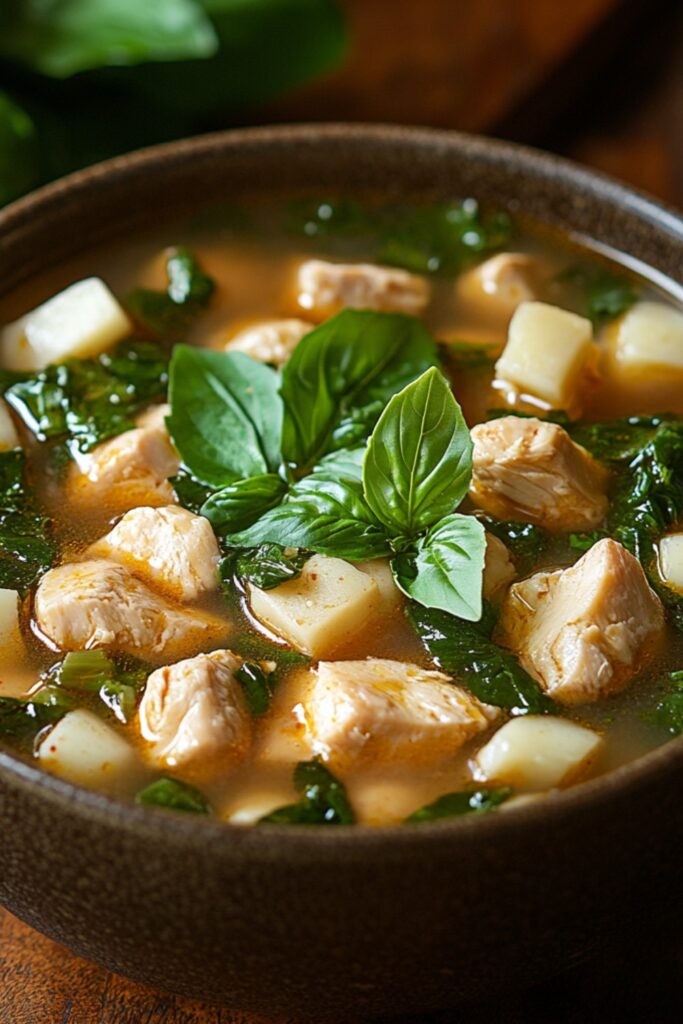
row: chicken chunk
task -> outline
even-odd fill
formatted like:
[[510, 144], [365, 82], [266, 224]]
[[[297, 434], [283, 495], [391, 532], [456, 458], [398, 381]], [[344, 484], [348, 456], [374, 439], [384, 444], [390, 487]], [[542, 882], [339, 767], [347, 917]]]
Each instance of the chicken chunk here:
[[180, 769], [196, 777], [206, 778], [237, 764], [247, 755], [251, 742], [251, 720], [242, 688], [235, 675], [243, 660], [228, 650], [220, 650], [201, 655], [155, 670], [148, 678], [139, 711], [140, 734], [149, 744], [150, 759], [160, 768]]
[[363, 309], [421, 315], [430, 300], [430, 286], [426, 280], [405, 270], [363, 263], [351, 264], [339, 264], [318, 260], [308, 260], [301, 265], [298, 272], [298, 305], [317, 320], [322, 320], [346, 308]]
[[88, 556], [105, 558], [120, 563], [155, 588], [178, 600], [191, 602], [202, 594], [216, 589], [218, 585], [218, 568], [220, 557], [217, 541], [208, 520], [177, 506], [169, 506], [164, 508], [140, 507], [127, 512], [113, 529], [89, 548]]
[[68, 483], [69, 496], [78, 504], [91, 507], [101, 505], [118, 512], [142, 505], [168, 505], [176, 501], [173, 489], [168, 479], [178, 471], [180, 459], [172, 444], [162, 420], [164, 407], [156, 407], [145, 415], [141, 425], [101, 444], [91, 452], [81, 457], [78, 465], [72, 467]]
[[470, 495], [475, 504], [498, 518], [531, 521], [554, 531], [569, 531], [591, 529], [603, 519], [608, 505], [606, 490], [608, 475], [606, 470], [596, 462], [586, 450], [572, 441], [566, 431], [558, 425], [532, 418], [508, 416], [477, 425], [472, 431], [473, 450], [473, 472]]
[[229, 629], [227, 622], [196, 610], [182, 609], [154, 593], [122, 566], [106, 560], [93, 560], [58, 567], [49, 571], [42, 579], [35, 596], [35, 614], [38, 625], [45, 637], [61, 650], [78, 650], [96, 647], [105, 647], [154, 662], [179, 657], [190, 649], [198, 650], [210, 645], [226, 635]]
[[526, 253], [502, 252], [486, 260], [478, 266], [459, 276], [456, 282], [456, 296], [458, 307], [498, 325], [505, 327], [519, 304], [525, 301], [532, 301], [538, 297], [539, 283], [538, 261]]
[[313, 329], [314, 325], [304, 320], [293, 318], [287, 319], [264, 321], [253, 325], [237, 333], [225, 346], [225, 351], [239, 351], [258, 361], [271, 364], [280, 367], [287, 361], [302, 338]]
[[487, 531], [486, 536], [486, 546], [483, 579], [483, 595], [485, 599], [490, 600], [498, 597], [507, 586], [517, 575], [515, 565], [509, 550], [499, 538]]
[[333, 761], [356, 762], [378, 759], [422, 762], [450, 757], [467, 741], [488, 727], [499, 715], [498, 709], [487, 706], [453, 684], [448, 676], [407, 663], [370, 658], [365, 661], [320, 662], [303, 702], [304, 713], [314, 751]]
[[524, 666], [554, 699], [566, 705], [593, 701], [624, 688], [638, 671], [662, 633], [664, 618], [661, 602], [649, 586], [640, 563], [621, 544], [606, 538], [594, 545], [572, 568], [550, 572], [541, 572], [511, 587], [501, 612], [499, 640], [515, 651]]

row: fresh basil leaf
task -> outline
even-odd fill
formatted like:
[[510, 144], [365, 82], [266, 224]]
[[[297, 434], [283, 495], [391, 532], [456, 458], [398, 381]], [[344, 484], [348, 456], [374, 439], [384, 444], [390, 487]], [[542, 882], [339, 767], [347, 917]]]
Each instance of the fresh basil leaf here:
[[270, 543], [242, 551], [236, 550], [227, 555], [221, 566], [221, 577], [229, 587], [232, 583], [233, 577], [237, 577], [241, 584], [250, 583], [260, 589], [267, 590], [299, 577], [305, 563], [310, 556], [310, 552]]
[[23, 749], [30, 749], [38, 733], [47, 726], [55, 724], [66, 712], [65, 707], [52, 703], [43, 703], [37, 700], [27, 700], [5, 697], [0, 699], [0, 739], [7, 739], [17, 744]]
[[211, 57], [218, 49], [218, 40], [211, 22], [199, 3], [189, 0], [99, 0], [22, 0], [9, 4], [0, 17], [0, 53], [38, 73], [56, 78], [64, 78], [90, 69], [116, 65], [127, 65], [150, 61], [170, 61]]
[[278, 467], [282, 406], [277, 392], [279, 376], [273, 369], [240, 353], [219, 352], [178, 344], [174, 349], [170, 367], [170, 394], [171, 413], [167, 420], [169, 431], [186, 467], [200, 482], [216, 487], [223, 487], [242, 479], [266, 474]]
[[0, 90], [0, 207], [30, 189], [38, 183], [36, 141], [35, 126], [28, 114], [22, 109], [5, 93]]
[[479, 699], [485, 703], [513, 710], [517, 714], [539, 714], [553, 711], [555, 705], [543, 692], [538, 684], [521, 666], [513, 654], [495, 644], [490, 638], [490, 623], [473, 624], [437, 609], [427, 609], [417, 604], [410, 604], [406, 613], [417, 634], [438, 667], [459, 681]]
[[558, 279], [573, 284], [581, 292], [586, 315], [598, 326], [626, 312], [638, 299], [638, 289], [632, 281], [603, 267], [581, 265], [571, 267], [561, 273]]
[[210, 814], [212, 810], [208, 801], [198, 789], [186, 783], [170, 778], [161, 778], [137, 793], [135, 799], [135, 803], [146, 806], [153, 806], [185, 812], [204, 814]]
[[245, 662], [235, 673], [235, 677], [242, 687], [251, 713], [254, 717], [259, 717], [266, 713], [270, 706], [273, 694], [273, 689], [271, 675], [263, 670], [259, 664], [249, 662]]
[[523, 574], [534, 568], [538, 563], [549, 542], [549, 535], [540, 527], [533, 524], [514, 521], [502, 521], [488, 515], [477, 513], [477, 517], [484, 526], [486, 530], [501, 540], [511, 552], [519, 573]]
[[136, 414], [151, 403], [165, 397], [168, 382], [166, 353], [158, 345], [148, 342], [123, 342], [112, 351], [91, 359], [71, 359], [61, 364], [49, 366], [35, 376], [14, 384], [5, 392], [6, 400], [38, 440], [66, 440], [70, 449], [86, 452], [99, 443], [134, 427]]
[[[419, 320], [408, 316], [368, 311], [345, 310], [307, 334], [298, 345], [283, 369], [281, 393], [284, 405], [282, 440], [282, 455], [286, 463], [301, 470], [313, 467], [327, 451], [341, 445], [333, 437], [336, 427], [344, 431], [343, 424], [351, 422], [354, 408], [371, 406], [373, 417], [379, 414], [382, 404], [397, 390], [397, 383], [412, 379], [437, 362], [435, 343]], [[360, 440], [357, 424], [346, 439], [354, 447]], [[373, 425], [362, 419], [361, 434]]]
[[511, 235], [511, 221], [506, 213], [483, 214], [477, 202], [470, 198], [458, 203], [434, 203], [401, 215], [397, 213], [387, 230], [378, 254], [379, 262], [400, 266], [419, 273], [456, 273], [479, 258], [500, 248], [509, 242]]
[[416, 823], [425, 822], [460, 816], [472, 813], [484, 813], [492, 811], [510, 797], [512, 790], [506, 787], [447, 793], [412, 814], [406, 819], [406, 823]]
[[467, 493], [472, 473], [472, 440], [460, 408], [447, 381], [436, 368], [432, 368], [391, 399], [375, 428], [368, 444], [363, 469], [363, 483], [365, 499], [379, 521], [395, 536], [413, 536], [436, 523], [455, 509]]
[[42, 513], [26, 480], [26, 455], [20, 448], [0, 453], [0, 587], [18, 590], [24, 594], [39, 577], [51, 567], [55, 556], [55, 547], [49, 533], [50, 519]]
[[129, 311], [137, 321], [157, 336], [168, 341], [182, 341], [193, 321], [208, 306], [215, 289], [215, 282], [203, 270], [191, 252], [182, 246], [169, 249], [166, 261], [166, 270], [168, 282], [166, 293], [140, 287], [129, 293], [126, 301]]
[[355, 817], [343, 785], [317, 758], [306, 762], [298, 762], [294, 772], [294, 786], [302, 795], [302, 799], [297, 803], [279, 808], [259, 820], [259, 824], [330, 825], [354, 824]]
[[655, 710], [654, 721], [657, 726], [672, 735], [683, 735], [683, 671], [679, 670], [668, 674], [664, 684], [670, 689], [657, 704]]
[[182, 506], [195, 514], [199, 514], [201, 509], [204, 504], [214, 492], [213, 488], [197, 480], [186, 467], [181, 466], [177, 474], [169, 479], [178, 500]]
[[234, 533], [246, 529], [267, 512], [281, 503], [288, 490], [286, 482], [275, 474], [264, 474], [236, 482], [211, 495], [201, 508], [201, 514], [209, 520], [218, 534]]
[[472, 516], [464, 516], [456, 513], [445, 518], [420, 541], [416, 553], [406, 552], [394, 556], [391, 565], [396, 583], [405, 594], [425, 607], [441, 609], [468, 621], [479, 621], [482, 614], [482, 584], [486, 541], [484, 527]]

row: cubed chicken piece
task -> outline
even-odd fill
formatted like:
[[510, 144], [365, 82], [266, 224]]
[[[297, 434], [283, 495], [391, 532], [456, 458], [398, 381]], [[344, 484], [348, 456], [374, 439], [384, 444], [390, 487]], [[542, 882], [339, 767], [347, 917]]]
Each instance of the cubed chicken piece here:
[[660, 576], [665, 585], [683, 595], [683, 533], [674, 533], [663, 537], [660, 541], [658, 547], [658, 562]]
[[103, 352], [131, 333], [131, 324], [126, 314], [105, 283], [98, 278], [88, 278], [70, 286], [13, 323], [6, 326], [0, 334], [0, 356], [4, 367], [14, 370], [37, 370], [72, 357], [86, 358]]
[[474, 760], [474, 774], [477, 779], [511, 786], [518, 790], [545, 790], [574, 782], [587, 774], [601, 751], [603, 744], [601, 736], [592, 730], [563, 719], [551, 716], [526, 716], [512, 719], [502, 726], [477, 754]]
[[292, 318], [260, 322], [244, 329], [235, 335], [225, 346], [225, 351], [239, 351], [258, 361], [281, 367], [290, 357], [301, 339], [313, 329], [314, 325], [304, 320]]
[[37, 754], [42, 766], [51, 772], [78, 784], [99, 790], [114, 792], [125, 790], [137, 776], [142, 774], [138, 760], [134, 750], [122, 735], [93, 713], [84, 709], [77, 709], [67, 713], [44, 738], [38, 748]]
[[610, 539], [597, 542], [571, 569], [542, 572], [511, 586], [501, 612], [499, 640], [516, 652], [524, 666], [554, 699], [568, 705], [590, 702], [624, 688], [636, 674], [662, 634], [664, 619], [661, 603], [649, 586], [640, 562], [620, 544]]
[[77, 650], [104, 647], [153, 662], [173, 660], [190, 650], [201, 650], [225, 636], [229, 630], [227, 622], [197, 610], [182, 609], [153, 592], [122, 566], [104, 559], [64, 565], [49, 571], [43, 578], [35, 595], [35, 615], [41, 633], [60, 650]]
[[516, 308], [522, 303], [535, 300], [538, 296], [540, 275], [537, 260], [527, 253], [505, 252], [496, 255], [458, 277], [455, 285], [458, 308], [496, 324], [506, 327]]
[[346, 561], [321, 555], [315, 555], [306, 562], [299, 578], [289, 581], [270, 590], [262, 590], [254, 586], [249, 586], [249, 599], [251, 610], [256, 619], [282, 637], [296, 649], [315, 658], [322, 657], [333, 651], [368, 624], [380, 610], [381, 600], [379, 588], [375, 580]]
[[302, 704], [314, 751], [335, 762], [356, 762], [376, 760], [425, 762], [443, 759], [453, 755], [466, 742], [488, 727], [499, 715], [498, 709], [484, 705], [465, 691], [454, 685], [447, 675], [404, 662], [370, 658], [365, 661], [320, 662]]
[[509, 550], [501, 540], [491, 533], [487, 531], [483, 582], [483, 595], [485, 599], [490, 600], [500, 597], [502, 593], [517, 575], [515, 565]]
[[118, 562], [156, 589], [179, 601], [190, 601], [217, 588], [220, 557], [217, 541], [208, 520], [176, 505], [161, 508], [141, 507], [127, 512], [113, 529], [89, 548], [88, 555]]
[[666, 373], [683, 371], [683, 312], [667, 304], [644, 300], [635, 304], [616, 324], [614, 330], [614, 356], [618, 368], [625, 373], [639, 375], [646, 373]]
[[604, 518], [608, 505], [606, 493], [608, 473], [586, 450], [572, 441], [566, 431], [558, 425], [533, 418], [507, 416], [477, 425], [470, 433], [474, 444], [472, 477], [470, 496], [475, 504], [498, 518], [535, 522], [552, 531], [577, 531], [593, 528]]
[[316, 320], [322, 320], [346, 308], [361, 309], [403, 313], [418, 316], [424, 311], [430, 299], [430, 285], [426, 280], [405, 270], [361, 263], [353, 264], [340, 264], [317, 260], [309, 260], [301, 265], [298, 272], [298, 305]]
[[161, 769], [178, 769], [196, 778], [207, 778], [238, 764], [247, 755], [251, 742], [251, 720], [243, 690], [234, 673], [242, 666], [242, 659], [228, 650], [218, 650], [157, 669], [148, 678], [139, 711], [140, 733], [149, 745], [149, 758]]
[[10, 450], [19, 447], [20, 443], [16, 427], [13, 420], [6, 402], [0, 398], [0, 452]]
[[593, 342], [593, 332], [590, 320], [549, 304], [537, 302], [523, 302], [518, 306], [510, 322], [506, 347], [496, 364], [496, 377], [503, 385], [510, 384], [518, 395], [539, 399], [551, 407], [575, 412], [580, 409], [580, 393], [590, 376], [595, 374], [597, 350]]
[[91, 452], [79, 458], [79, 464], [71, 468], [68, 483], [69, 495], [75, 503], [91, 507], [101, 507], [112, 512], [118, 512], [144, 505], [168, 505], [175, 502], [175, 495], [168, 478], [177, 473], [180, 463], [179, 457], [171, 442], [165, 426], [157, 421], [161, 419], [163, 407], [155, 407], [143, 425], [119, 435], [101, 444]]

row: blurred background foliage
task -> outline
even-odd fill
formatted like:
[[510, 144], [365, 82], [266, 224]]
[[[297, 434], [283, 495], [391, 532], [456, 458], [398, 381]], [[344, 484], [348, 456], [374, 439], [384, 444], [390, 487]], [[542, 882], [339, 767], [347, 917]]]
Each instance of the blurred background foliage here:
[[127, 150], [224, 126], [256, 105], [272, 99], [337, 66], [344, 58], [347, 40], [345, 20], [336, 0], [0, 0], [0, 204], [67, 172]]

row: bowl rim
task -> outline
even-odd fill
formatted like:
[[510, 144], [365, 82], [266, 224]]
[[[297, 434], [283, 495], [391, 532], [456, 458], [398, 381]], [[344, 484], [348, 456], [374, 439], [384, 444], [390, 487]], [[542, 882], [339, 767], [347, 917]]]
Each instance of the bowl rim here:
[[[488, 843], [525, 827], [551, 828], [588, 808], [597, 809], [617, 796], [630, 797], [664, 780], [678, 769], [683, 775], [683, 735], [598, 777], [500, 814], [477, 814], [410, 825], [369, 826], [360, 824], [330, 828], [294, 828], [286, 825], [255, 828], [201, 815], [170, 812], [125, 802], [57, 777], [13, 754], [8, 747], [0, 745], [0, 782], [36, 795], [70, 813], [154, 839], [185, 845], [208, 844], [226, 853], [276, 859], [284, 852], [332, 862], [379, 853], [385, 861], [389, 852], [400, 858], [402, 849], [427, 844], [433, 857], [435, 847], [449, 856], [453, 843]], [[136, 178], [151, 167], [162, 167], [165, 161], [215, 153], [226, 158], [231, 150], [249, 142], [269, 146], [300, 142], [321, 147], [350, 138], [375, 144], [418, 146], [441, 144], [450, 151], [461, 149], [466, 159], [508, 162], [549, 182], [562, 184], [578, 195], [585, 189], [593, 199], [604, 199], [671, 236], [672, 243], [683, 245], [683, 212], [599, 171], [594, 171], [572, 161], [525, 145], [456, 131], [421, 127], [337, 122], [316, 124], [291, 124], [227, 130], [147, 147], [74, 172], [28, 194], [0, 210], [0, 237], [6, 236], [69, 195], [118, 176]]]

